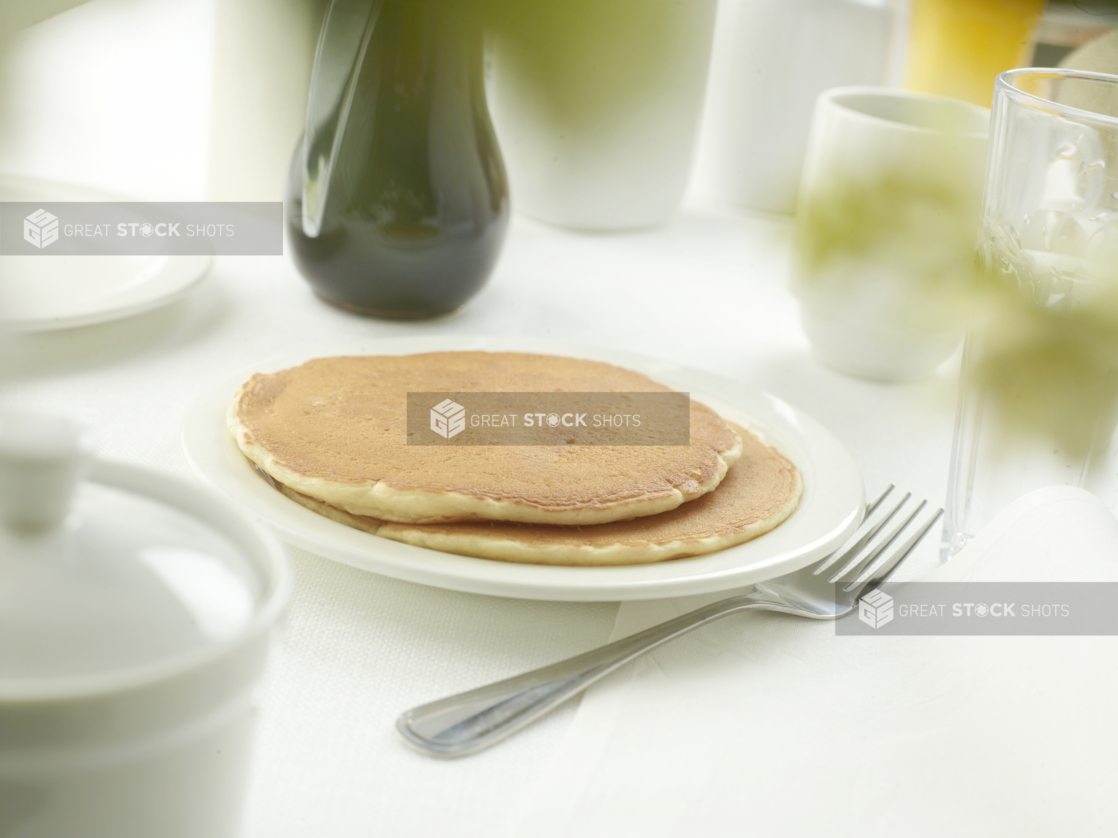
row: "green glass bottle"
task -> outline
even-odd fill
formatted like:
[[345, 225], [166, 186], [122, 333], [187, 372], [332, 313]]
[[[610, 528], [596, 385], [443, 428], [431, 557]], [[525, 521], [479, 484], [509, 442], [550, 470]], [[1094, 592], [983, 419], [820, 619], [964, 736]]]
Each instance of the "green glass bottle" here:
[[481, 289], [496, 264], [508, 223], [509, 203], [505, 171], [488, 112], [484, 86], [481, 25], [468, 0], [332, 0], [316, 58], [306, 134], [292, 160], [285, 202], [289, 238], [297, 267], [321, 297], [347, 310], [384, 317], [423, 318], [455, 311]]

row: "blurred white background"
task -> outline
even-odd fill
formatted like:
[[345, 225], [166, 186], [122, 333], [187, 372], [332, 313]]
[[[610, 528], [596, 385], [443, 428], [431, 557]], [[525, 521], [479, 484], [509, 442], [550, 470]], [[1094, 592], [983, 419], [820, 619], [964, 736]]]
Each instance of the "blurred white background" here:
[[[279, 200], [290, 157], [302, 129], [314, 48], [325, 0], [0, 0], [0, 172], [71, 183], [152, 200]], [[708, 202], [790, 212], [785, 195], [793, 191], [815, 94], [835, 85], [896, 83], [904, 38], [901, 0], [721, 0], [705, 115], [691, 191]], [[1051, 7], [1041, 27], [1046, 42], [1037, 49], [1052, 61], [1118, 22], [1118, 15], [1091, 15], [1067, 5]]]
[[[100, 188], [117, 193], [162, 200], [202, 198], [205, 189], [213, 67], [213, 25], [215, 0], [93, 0], [34, 26], [9, 39], [0, 71], [0, 171]], [[26, 0], [4, 0], [15, 5]]]
[[[148, 200], [279, 200], [289, 157], [301, 132], [307, 84], [324, 0], [91, 0], [15, 34], [0, 33], [0, 172], [84, 185]], [[39, 8], [42, 0], [0, 0], [0, 29], [20, 19], [20, 9]], [[71, 5], [79, 0], [55, 0], [56, 5]]]
[[[91, 0], [0, 41], [0, 172], [72, 183], [148, 200], [279, 200], [289, 159], [301, 130], [318, 23], [328, 0]], [[884, 12], [887, 0], [723, 0], [718, 29], [730, 36], [715, 40], [714, 74], [723, 67], [723, 78], [711, 88], [724, 118], [707, 124], [719, 128], [719, 136], [699, 144], [699, 157], [714, 159], [715, 165], [700, 166], [699, 191], [707, 199], [731, 198], [743, 190], [727, 172], [742, 169], [735, 153], [752, 158], [750, 126], [767, 125], [766, 134], [786, 123], [805, 134], [815, 89], [804, 88], [796, 98], [785, 87], [788, 61], [804, 60], [804, 51], [781, 41], [787, 60], [773, 62], [773, 49], [747, 49], [750, 58], [741, 57], [740, 29], [755, 48], [763, 40], [775, 13], [808, 24], [825, 11], [832, 30], [837, 8], [855, 16], [826, 55], [826, 71], [813, 81], [816, 88], [838, 83], [879, 83], [885, 68], [865, 67], [867, 53], [878, 65], [884, 60], [886, 29], [867, 16], [862, 1]], [[0, 29], [45, 14], [48, 7], [75, 4], [81, 0], [0, 0], [13, 14], [0, 14]], [[760, 120], [741, 112], [759, 84], [777, 97]], [[800, 154], [803, 136], [790, 144]], [[809, 53], [820, 53], [817, 37]], [[797, 166], [791, 162], [783, 168], [795, 174]], [[762, 200], [749, 205], [771, 210]], [[753, 87], [738, 89], [746, 78]], [[790, 145], [782, 137], [775, 146]]]

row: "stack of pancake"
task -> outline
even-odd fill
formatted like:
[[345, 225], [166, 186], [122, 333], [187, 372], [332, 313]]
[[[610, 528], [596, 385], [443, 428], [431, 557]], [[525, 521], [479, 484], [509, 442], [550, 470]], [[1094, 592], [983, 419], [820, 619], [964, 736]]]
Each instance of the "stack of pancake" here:
[[354, 356], [316, 359], [276, 374], [256, 374], [240, 388], [228, 412], [228, 426], [243, 453], [289, 497], [326, 517], [381, 537], [450, 553], [504, 561], [562, 565], [617, 565], [647, 563], [708, 553], [750, 540], [781, 524], [796, 508], [803, 488], [798, 469], [781, 454], [693, 399], [690, 404], [690, 445], [408, 445], [407, 393], [669, 393], [670, 389], [636, 372], [600, 362], [528, 353], [438, 352], [405, 356]]

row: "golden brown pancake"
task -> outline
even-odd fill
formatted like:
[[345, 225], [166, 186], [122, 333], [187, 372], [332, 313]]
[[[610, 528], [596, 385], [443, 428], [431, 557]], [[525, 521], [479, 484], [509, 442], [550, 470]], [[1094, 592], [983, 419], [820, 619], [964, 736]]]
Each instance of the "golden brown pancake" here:
[[348, 513], [279, 485], [280, 491], [303, 505], [331, 519], [378, 536], [418, 546], [468, 556], [512, 562], [559, 565], [619, 565], [649, 563], [713, 552], [753, 539], [782, 523], [795, 510], [802, 493], [802, 482], [797, 468], [778, 452], [743, 429], [737, 428], [743, 440], [743, 452], [717, 490], [668, 512], [627, 521], [581, 527], [493, 522], [475, 522], [417, 525], [391, 523]]
[[317, 359], [275, 374], [256, 374], [240, 389], [228, 412], [228, 425], [242, 451], [267, 474], [294, 491], [353, 514], [406, 523], [494, 520], [570, 525], [598, 524], [668, 511], [715, 488], [740, 453], [741, 442], [735, 431], [705, 405], [690, 401], [690, 445], [407, 445], [407, 396], [408, 392], [593, 393], [672, 392], [669, 388], [635, 372], [595, 361], [525, 353], [438, 352], [403, 356], [354, 356]]

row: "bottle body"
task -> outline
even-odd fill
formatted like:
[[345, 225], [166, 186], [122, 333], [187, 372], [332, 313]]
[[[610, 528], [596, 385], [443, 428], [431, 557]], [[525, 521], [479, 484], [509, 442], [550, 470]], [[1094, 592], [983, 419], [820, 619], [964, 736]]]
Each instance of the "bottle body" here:
[[[379, 316], [411, 318], [437, 316], [457, 309], [481, 289], [496, 263], [508, 223], [509, 203], [504, 166], [488, 114], [482, 75], [482, 42], [479, 24], [459, 0], [380, 0], [368, 45], [354, 70], [352, 101], [332, 150], [296, 148], [288, 179], [286, 217], [295, 264], [321, 297], [348, 310]], [[316, 235], [308, 235], [302, 218], [307, 161], [332, 153], [321, 226]]]

